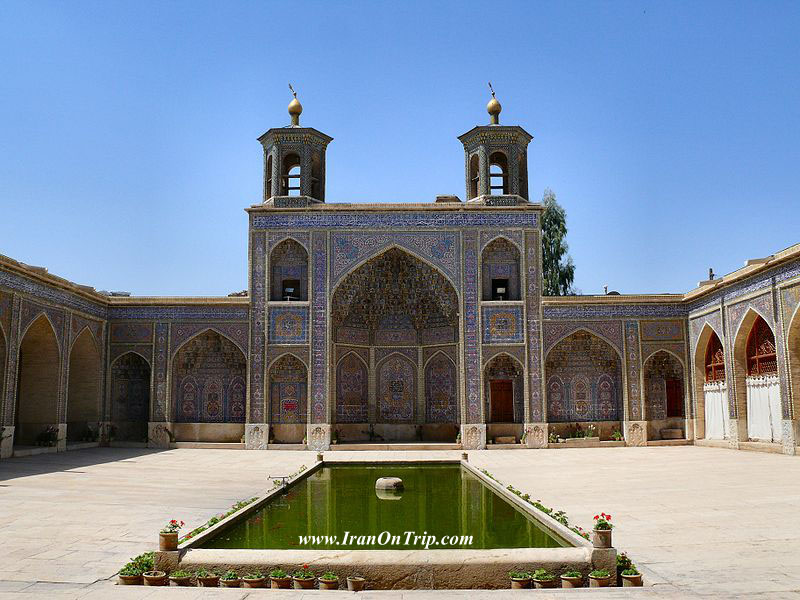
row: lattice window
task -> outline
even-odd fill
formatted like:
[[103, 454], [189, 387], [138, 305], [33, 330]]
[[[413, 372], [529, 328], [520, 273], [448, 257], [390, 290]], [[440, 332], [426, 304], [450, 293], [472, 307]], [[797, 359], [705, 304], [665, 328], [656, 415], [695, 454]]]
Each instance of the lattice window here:
[[716, 334], [712, 332], [712, 336], [709, 341], [706, 352], [705, 365], [705, 378], [707, 382], [724, 381], [725, 377], [724, 351], [721, 342]]
[[747, 345], [747, 363], [748, 375], [769, 375], [777, 373], [776, 350], [774, 336], [771, 329], [760, 315], [754, 323], [748, 338]]

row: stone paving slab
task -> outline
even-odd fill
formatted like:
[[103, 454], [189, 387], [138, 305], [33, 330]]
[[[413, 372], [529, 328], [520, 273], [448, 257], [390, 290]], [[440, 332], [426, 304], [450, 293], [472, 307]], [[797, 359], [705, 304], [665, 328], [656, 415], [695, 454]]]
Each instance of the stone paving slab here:
[[[553, 450], [502, 450], [469, 452], [471, 463], [549, 506], [567, 511], [573, 523], [589, 528], [595, 512], [611, 512], [615, 524], [615, 546], [625, 551], [644, 569], [650, 583], [663, 582], [640, 590], [498, 591], [374, 591], [357, 594], [359, 600], [488, 599], [534, 597], [567, 600], [571, 598], [800, 598], [800, 458], [690, 446], [649, 448], [604, 448]], [[201, 449], [156, 450], [116, 448], [96, 448], [0, 461], [0, 600], [7, 598], [174, 598], [276, 598], [353, 597], [349, 592], [328, 592], [127, 587], [113, 585], [115, 571], [130, 557], [155, 546], [159, 528], [173, 516], [195, 527], [239, 500], [261, 494], [268, 486], [267, 475], [287, 475], [313, 463], [317, 453], [304, 451], [248, 451]], [[341, 451], [326, 453], [325, 460], [376, 460], [459, 459], [460, 451], [386, 452]]]

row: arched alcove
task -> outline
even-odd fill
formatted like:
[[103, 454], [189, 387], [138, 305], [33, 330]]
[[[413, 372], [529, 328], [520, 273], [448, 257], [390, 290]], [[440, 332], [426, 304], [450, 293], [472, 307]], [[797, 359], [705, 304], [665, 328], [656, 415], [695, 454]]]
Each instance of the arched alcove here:
[[730, 419], [725, 368], [725, 357], [723, 345], [716, 332], [707, 323], [703, 328], [698, 339], [694, 357], [696, 413], [695, 436], [699, 438], [723, 440], [729, 436], [730, 426]]
[[291, 239], [286, 239], [275, 246], [270, 255], [270, 301], [308, 301], [308, 253], [302, 245]]
[[787, 342], [788, 354], [788, 366], [790, 374], [792, 405], [792, 418], [797, 420], [800, 416], [800, 305], [798, 305], [788, 324]]
[[516, 245], [505, 238], [500, 237], [494, 240], [483, 249], [481, 262], [482, 296], [482, 301], [513, 300], [520, 300], [521, 296], [520, 275], [520, 253]]
[[308, 417], [307, 387], [308, 383], [307, 369], [301, 360], [290, 354], [285, 354], [272, 363], [269, 368], [270, 431], [270, 435], [275, 443], [301, 443], [306, 436], [305, 427]]
[[368, 419], [368, 391], [369, 387], [368, 374], [368, 365], [354, 352], [350, 352], [339, 361], [336, 371], [336, 413], [335, 417], [337, 423], [366, 423]]
[[60, 367], [60, 350], [54, 330], [49, 320], [41, 314], [28, 328], [24, 334], [20, 347], [18, 369], [17, 397], [15, 415], [15, 445], [34, 445], [44, 433], [47, 427], [58, 427], [58, 402]]
[[117, 358], [111, 366], [111, 417], [112, 423], [115, 428], [115, 438], [119, 440], [140, 442], [147, 441], [150, 412], [151, 369], [149, 363], [140, 355], [134, 352], [129, 352]]
[[684, 431], [685, 403], [684, 399], [685, 379], [683, 366], [680, 360], [668, 351], [661, 350], [650, 356], [645, 362], [643, 372], [645, 400], [645, 418], [648, 422], [648, 439], [659, 439], [661, 429], [680, 429]]
[[85, 328], [75, 340], [70, 351], [67, 393], [66, 416], [68, 441], [95, 441], [99, 439], [99, 423], [101, 416], [101, 384], [102, 372], [101, 355], [96, 340], [89, 329]]
[[487, 438], [493, 438], [513, 436], [518, 442], [522, 432], [522, 425], [524, 421], [524, 367], [519, 361], [507, 354], [501, 353], [491, 359], [483, 370], [484, 388], [485, 419], [487, 423]]

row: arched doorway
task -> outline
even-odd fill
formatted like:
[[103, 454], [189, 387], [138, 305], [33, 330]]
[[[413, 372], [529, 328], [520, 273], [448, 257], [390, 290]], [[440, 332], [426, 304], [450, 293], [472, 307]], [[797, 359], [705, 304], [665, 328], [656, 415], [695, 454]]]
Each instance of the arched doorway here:
[[643, 371], [645, 398], [645, 418], [648, 422], [648, 439], [660, 439], [662, 429], [674, 430], [678, 429], [682, 430], [685, 437], [684, 422], [685, 413], [684, 402], [684, 370], [681, 361], [671, 353], [662, 350], [655, 353], [646, 360]]
[[100, 352], [93, 334], [86, 327], [75, 340], [70, 351], [66, 408], [67, 440], [71, 442], [99, 440], [99, 426], [101, 406], [101, 381], [102, 373]]
[[509, 438], [513, 437], [515, 442], [519, 442], [523, 431], [524, 415], [524, 368], [520, 362], [507, 354], [503, 353], [491, 359], [484, 369], [484, 393], [485, 411], [487, 426], [487, 439], [493, 439], [496, 443], [503, 438]]
[[763, 317], [754, 311], [749, 311], [742, 322], [734, 346], [734, 371], [738, 419], [746, 419], [746, 436], [748, 440], [764, 442], [780, 442], [782, 435], [782, 418], [780, 388], [777, 367], [777, 357], [774, 333]]
[[291, 354], [285, 354], [272, 363], [269, 369], [270, 433], [271, 442], [278, 443], [301, 443], [306, 436], [306, 426], [308, 418], [308, 387], [307, 369], [303, 362]]
[[792, 419], [797, 420], [800, 416], [800, 306], [799, 304], [788, 324], [787, 342], [788, 352], [788, 366], [790, 374], [792, 406]]
[[457, 375], [440, 357], [426, 370], [426, 366], [438, 353], [457, 355], [458, 329], [458, 296], [451, 282], [436, 268], [405, 250], [390, 248], [357, 267], [338, 284], [332, 296], [332, 337], [335, 355], [344, 359], [335, 368], [336, 387], [335, 436], [342, 441], [395, 441], [455, 439], [458, 431], [457, 395], [451, 396], [458, 388]]
[[548, 352], [545, 363], [548, 420], [551, 430], [561, 435], [570, 435], [570, 428], [585, 427], [582, 423], [593, 423], [597, 429], [597, 434], [602, 438], [609, 439], [614, 431], [621, 431], [621, 422], [623, 418], [622, 399], [622, 377], [621, 358], [618, 352], [605, 340], [587, 331], [580, 330], [563, 339]]
[[234, 342], [216, 331], [209, 329], [186, 342], [175, 355], [172, 368], [174, 431], [175, 441], [191, 441], [239, 443], [244, 432], [246, 393], [245, 377], [246, 373], [246, 360], [243, 353]]
[[17, 396], [15, 415], [15, 445], [32, 445], [39, 441], [46, 441], [49, 437], [45, 430], [58, 426], [58, 400], [60, 369], [60, 350], [54, 330], [46, 316], [40, 315], [28, 328], [23, 337], [20, 347], [18, 373]]
[[700, 438], [721, 440], [729, 437], [730, 425], [730, 415], [726, 383], [725, 356], [722, 342], [716, 333], [710, 326], [706, 325], [701, 332], [695, 352], [695, 372], [698, 425], [695, 432], [696, 437]]
[[115, 430], [115, 439], [126, 441], [147, 442], [150, 405], [150, 399], [151, 369], [149, 363], [141, 356], [134, 352], [129, 352], [117, 358], [111, 366], [111, 418]]

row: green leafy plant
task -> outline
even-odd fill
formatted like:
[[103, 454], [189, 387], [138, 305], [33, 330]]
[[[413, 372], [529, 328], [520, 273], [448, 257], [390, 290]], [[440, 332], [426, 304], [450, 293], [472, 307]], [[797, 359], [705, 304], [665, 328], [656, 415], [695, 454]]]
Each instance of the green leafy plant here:
[[334, 572], [330, 571], [325, 571], [320, 577], [321, 580], [330, 581], [334, 581], [338, 579], [338, 577]]
[[172, 533], [176, 533], [186, 524], [182, 521], [177, 521], [179, 520], [172, 519], [162, 528], [160, 532], [167, 534]]
[[551, 432], [548, 436], [548, 442], [551, 443], [558, 443], [560, 438], [559, 437], [557, 433], [553, 432]]
[[131, 562], [137, 565], [141, 569], [142, 573], [154, 570], [154, 554], [156, 553], [152, 552], [146, 552], [135, 557], [131, 559]]
[[269, 572], [269, 577], [277, 579], [283, 579], [289, 577], [289, 575], [286, 571], [279, 567], [278, 567]]
[[640, 573], [637, 568], [633, 564], [630, 568], [623, 570], [621, 574], [627, 576], [632, 576], [639, 575]]
[[199, 578], [203, 578], [214, 577], [218, 576], [216, 572], [212, 570], [210, 571], [203, 568], [199, 568], [195, 573], [195, 576]]
[[611, 435], [612, 439], [615, 441], [620, 441], [623, 439], [623, 435], [620, 430], [614, 430]]
[[555, 577], [554, 575], [545, 569], [541, 568], [535, 570], [532, 575], [532, 579], [539, 581], [549, 581], [554, 579]]
[[631, 560], [625, 552], [622, 552], [617, 555], [616, 560], [616, 564], [617, 568], [622, 570], [630, 568], [634, 565]]
[[128, 576], [137, 576], [142, 575], [144, 571], [141, 568], [141, 567], [134, 562], [127, 562], [119, 572], [119, 575]]
[[515, 570], [508, 571], [508, 576], [512, 579], [519, 579], [523, 580], [526, 579], [530, 579], [530, 575], [528, 572]]
[[571, 570], [567, 570], [562, 573], [562, 577], [571, 578], [578, 578], [582, 577], [582, 576], [581, 572], [573, 569]]
[[593, 527], [597, 530], [612, 530], [613, 526], [610, 521], [611, 521], [611, 515], [607, 514], [601, 512], [599, 515], [595, 515], [594, 518], [595, 523]]
[[265, 578], [264, 574], [260, 572], [255, 572], [251, 573], [248, 573], [243, 576], [243, 579], [252, 580]]
[[239, 579], [238, 573], [235, 571], [231, 570], [227, 570], [221, 577], [221, 579], [229, 581]]
[[172, 571], [170, 574], [171, 577], [178, 578], [191, 577], [192, 573], [188, 571], [178, 569], [180, 570]]
[[598, 570], [593, 570], [589, 575], [591, 577], [603, 579], [604, 578], [610, 577], [610, 573], [608, 570], [602, 569], [596, 569]]
[[293, 577], [297, 579], [314, 579], [314, 573], [310, 570], [308, 565], [304, 564], [301, 569], [294, 571]]

